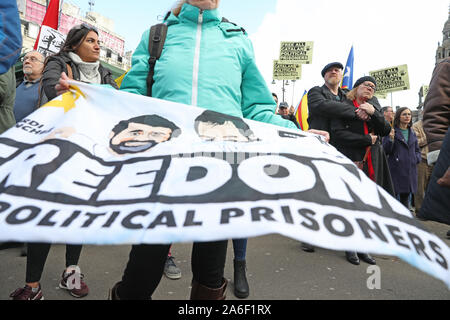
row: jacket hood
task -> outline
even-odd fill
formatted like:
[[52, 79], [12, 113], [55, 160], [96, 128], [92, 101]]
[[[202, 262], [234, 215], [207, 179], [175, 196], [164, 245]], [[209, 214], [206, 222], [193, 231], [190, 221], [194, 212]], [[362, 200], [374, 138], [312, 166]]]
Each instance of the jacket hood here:
[[[186, 22], [184, 21], [189, 21], [193, 23], [197, 24], [201, 9], [192, 5], [185, 3], [182, 7], [181, 11], [177, 18], [172, 12], [166, 21], [168, 26], [179, 23], [181, 21]], [[221, 19], [218, 9], [211, 10], [203, 10], [203, 23], [220, 23]]]

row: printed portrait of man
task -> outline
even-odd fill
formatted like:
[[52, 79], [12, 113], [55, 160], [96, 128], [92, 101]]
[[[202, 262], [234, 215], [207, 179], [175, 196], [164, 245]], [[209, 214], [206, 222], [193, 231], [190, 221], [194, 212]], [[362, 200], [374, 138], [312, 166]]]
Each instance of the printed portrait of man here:
[[250, 142], [259, 141], [255, 136], [253, 132], [248, 125], [240, 118], [227, 115], [207, 110], [195, 119], [195, 129], [199, 137], [204, 141], [221, 141], [244, 142]]
[[132, 154], [144, 152], [150, 149], [160, 143], [165, 142], [177, 137], [181, 134], [181, 129], [172, 122], [157, 115], [145, 115], [121, 121], [113, 128], [110, 137], [110, 149], [115, 153], [120, 155], [127, 154]]

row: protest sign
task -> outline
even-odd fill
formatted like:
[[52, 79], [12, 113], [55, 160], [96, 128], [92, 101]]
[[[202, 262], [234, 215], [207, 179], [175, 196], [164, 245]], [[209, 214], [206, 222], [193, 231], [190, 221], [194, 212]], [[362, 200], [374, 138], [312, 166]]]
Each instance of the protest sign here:
[[280, 51], [280, 63], [293, 63], [308, 64], [312, 64], [312, 60], [313, 52], [314, 42], [307, 41], [309, 42], [281, 42]]
[[53, 54], [58, 53], [62, 47], [65, 41], [66, 36], [60, 32], [48, 26], [42, 25], [40, 32], [40, 37], [37, 46], [36, 50], [42, 54], [46, 57]]
[[301, 64], [296, 63], [286, 63], [275, 60], [274, 59], [273, 70], [273, 79], [276, 80], [301, 80], [302, 68]]
[[377, 83], [377, 87], [376, 94], [377, 96], [388, 93], [393, 92], [405, 90], [410, 90], [410, 85], [407, 65], [398, 66], [369, 72], [370, 76], [374, 77]]
[[348, 159], [318, 136], [304, 132], [225, 115], [199, 108], [71, 81], [72, 90], [49, 102], [0, 136], [0, 241], [39, 242], [104, 245], [206, 241], [252, 237], [276, 233], [332, 250], [347, 250], [397, 256], [414, 266], [440, 279], [450, 286], [450, 250], [444, 242], [426, 230], [402, 204], [373, 182]]
[[420, 90], [420, 94], [423, 100], [424, 99], [425, 101], [427, 94], [428, 96], [429, 89], [429, 85], [423, 85]]

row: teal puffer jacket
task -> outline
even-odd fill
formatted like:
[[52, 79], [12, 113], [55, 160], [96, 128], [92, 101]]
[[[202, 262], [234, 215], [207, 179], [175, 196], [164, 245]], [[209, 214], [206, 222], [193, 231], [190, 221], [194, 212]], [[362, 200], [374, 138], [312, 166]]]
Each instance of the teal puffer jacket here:
[[[189, 4], [184, 4], [178, 17], [172, 14], [167, 19], [168, 33], [162, 54], [155, 67], [154, 84], [152, 90], [153, 97], [175, 102], [192, 105], [237, 117], [241, 117], [294, 129], [298, 129], [293, 123], [283, 119], [274, 113], [276, 106], [268, 88], [255, 63], [253, 48], [251, 42], [241, 29], [233, 24], [222, 21], [217, 10], [202, 10]], [[149, 29], [144, 34], [133, 56], [131, 69], [122, 81], [121, 90], [143, 95], [147, 94], [146, 81], [149, 70], [148, 58]]]

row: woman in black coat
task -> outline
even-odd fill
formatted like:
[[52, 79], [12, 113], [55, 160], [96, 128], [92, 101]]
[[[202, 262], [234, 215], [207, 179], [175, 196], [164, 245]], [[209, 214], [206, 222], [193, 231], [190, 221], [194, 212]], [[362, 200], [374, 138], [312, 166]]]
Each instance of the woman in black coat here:
[[92, 84], [104, 84], [109, 85], [118, 90], [118, 87], [114, 80], [110, 70], [100, 64], [100, 42], [98, 38], [98, 31], [93, 27], [84, 24], [73, 27], [69, 32], [65, 42], [60, 52], [47, 58], [45, 62], [42, 80], [42, 87], [41, 94], [44, 98], [40, 103], [41, 106], [47, 101], [51, 100], [65, 91], [59, 89], [59, 82], [63, 72], [65, 74], [64, 79], [71, 79]]
[[[87, 25], [80, 25], [71, 29], [61, 50], [58, 54], [46, 58], [40, 93], [40, 105], [63, 93], [68, 88], [61, 88], [59, 82], [61, 78], [77, 80], [92, 84], [106, 84], [118, 89], [109, 70], [100, 64], [100, 43], [98, 37], [98, 31], [94, 28]], [[39, 283], [51, 245], [47, 243], [29, 243], [28, 247], [25, 286], [14, 291], [10, 296], [14, 300], [43, 300], [43, 293]], [[59, 283], [59, 287], [66, 290], [73, 296], [79, 298], [86, 296], [89, 290], [83, 279], [78, 263], [82, 249], [82, 245], [66, 245], [66, 264]], [[71, 284], [72, 279], [78, 279], [75, 286]]]
[[[339, 151], [353, 161], [360, 162], [364, 160], [362, 169], [370, 179], [377, 183], [377, 176], [381, 176], [379, 172], [377, 162], [379, 157], [372, 153], [372, 146], [377, 146], [381, 148], [378, 136], [387, 136], [391, 129], [389, 124], [385, 119], [382, 112], [367, 102], [369, 100], [373, 98], [376, 88], [376, 80], [371, 77], [364, 77], [357, 80], [353, 89], [347, 95], [346, 103], [353, 105], [355, 108], [355, 112], [365, 111], [371, 118], [367, 121], [363, 121], [356, 118], [353, 120], [333, 119], [331, 122], [331, 144], [335, 146]], [[360, 258], [370, 264], [376, 264], [375, 260], [368, 254], [352, 252], [346, 252], [347, 259], [350, 263], [358, 265]]]

